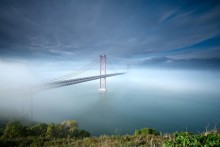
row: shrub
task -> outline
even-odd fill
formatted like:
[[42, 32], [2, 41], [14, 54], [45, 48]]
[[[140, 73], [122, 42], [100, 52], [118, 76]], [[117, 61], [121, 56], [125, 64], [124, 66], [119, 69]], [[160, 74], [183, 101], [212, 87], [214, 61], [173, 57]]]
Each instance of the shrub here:
[[155, 136], [159, 135], [159, 132], [157, 130], [149, 128], [144, 128], [140, 130], [135, 130], [135, 135], [155, 135]]
[[36, 125], [35, 125], [30, 128], [30, 133], [31, 131], [30, 135], [43, 137], [47, 136], [46, 135], [48, 125], [45, 123], [41, 123]]
[[46, 137], [49, 138], [56, 138], [60, 135], [57, 134], [59, 134], [58, 125], [57, 125], [53, 123], [52, 123], [48, 125], [47, 128]]
[[10, 138], [21, 137], [26, 135], [27, 127], [22, 125], [19, 121], [15, 121], [11, 122], [7, 124], [5, 129], [4, 131], [3, 138]]
[[90, 137], [92, 135], [90, 133], [84, 130], [80, 130], [78, 136], [78, 137], [83, 138]]
[[203, 134], [197, 135], [193, 135], [193, 133], [187, 132], [179, 132], [181, 133], [175, 132], [174, 135], [174, 139], [165, 143], [166, 146], [220, 146], [220, 135], [215, 133], [209, 134], [207, 135]]
[[3, 135], [4, 131], [5, 128], [2, 126], [0, 126], [0, 136]]
[[175, 132], [174, 135], [175, 139], [174, 143], [181, 146], [195, 146], [200, 145], [200, 141], [199, 143], [197, 139], [196, 136], [193, 135], [193, 133], [189, 132], [179, 132], [181, 133]]
[[[67, 120], [69, 121], [65, 121], [60, 124], [56, 124], [52, 123], [47, 126], [46, 135], [47, 138], [56, 138], [73, 137], [77, 137], [79, 135], [78, 124], [76, 121], [72, 120]], [[88, 132], [87, 135], [85, 131], [83, 132], [81, 132], [81, 135], [85, 135], [87, 138]]]
[[220, 146], [220, 134], [214, 133], [212, 133], [207, 135], [201, 134], [203, 135], [198, 135], [197, 138], [201, 143], [203, 146]]
[[45, 140], [41, 139], [35, 138], [30, 145], [30, 147], [40, 147], [44, 146], [44, 144]]
[[61, 137], [76, 137], [78, 133], [78, 123], [76, 121], [72, 120], [68, 120], [66, 121], [65, 121], [60, 124], [59, 123], [60, 131], [61, 133], [62, 131]]

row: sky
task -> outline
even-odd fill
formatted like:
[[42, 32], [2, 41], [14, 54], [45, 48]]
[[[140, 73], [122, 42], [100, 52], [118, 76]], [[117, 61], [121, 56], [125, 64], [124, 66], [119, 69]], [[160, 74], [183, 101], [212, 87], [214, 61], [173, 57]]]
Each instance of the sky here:
[[220, 67], [220, 4], [219, 0], [168, 0], [164, 1], [152, 0], [69, 0], [62, 1], [58, 0], [45, 0], [41, 1], [35, 0], [0, 0], [0, 60], [5, 61], [21, 61], [28, 62], [33, 61], [42, 62], [61, 62], [72, 61], [77, 62], [84, 61], [88, 61], [100, 54], [106, 54], [115, 63], [139, 65], [148, 65], [154, 63], [163, 65], [167, 64], [188, 65], [192, 64], [204, 66], [212, 64], [216, 68]]

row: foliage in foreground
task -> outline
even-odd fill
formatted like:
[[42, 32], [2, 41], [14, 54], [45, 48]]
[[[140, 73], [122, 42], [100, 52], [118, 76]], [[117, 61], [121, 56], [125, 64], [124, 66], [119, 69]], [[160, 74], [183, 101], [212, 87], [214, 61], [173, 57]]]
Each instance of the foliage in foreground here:
[[136, 146], [166, 146], [171, 147], [175, 146], [179, 147], [200, 146], [207, 146], [205, 147], [214, 146], [212, 147], [220, 146], [220, 134], [216, 131], [208, 132], [196, 135], [192, 133], [188, 132], [175, 132], [174, 134], [170, 134], [160, 135], [158, 131], [154, 129], [146, 128], [141, 129], [135, 131], [134, 135], [126, 135], [118, 136], [120, 135], [108, 136], [104, 135], [97, 137], [90, 137], [89, 132], [82, 130], [78, 130], [78, 123], [73, 120], [68, 120], [70, 121], [65, 121], [59, 124], [51, 123], [52, 124], [41, 123], [27, 126], [18, 121], [14, 121], [9, 123], [4, 126], [0, 126], [0, 146], [32, 146], [36, 147], [51, 146], [62, 146], [91, 147], [104, 146], [108, 147], [121, 146], [131, 147]]
[[157, 135], [155, 136], [159, 135], [159, 132], [157, 130], [149, 128], [144, 128], [140, 130], [135, 130], [135, 135]]
[[210, 132], [212, 133], [207, 132], [203, 134], [197, 135], [192, 134], [194, 133], [186, 132], [179, 132], [181, 133], [175, 132], [174, 134], [174, 138], [170, 141], [166, 141], [165, 145], [168, 146], [172, 147], [173, 146], [184, 146], [182, 147], [189, 146], [205, 146], [207, 147], [212, 146], [216, 147], [220, 146], [220, 134], [214, 133], [216, 132]]
[[78, 129], [78, 124], [76, 121], [72, 120], [68, 120], [63, 122], [59, 124], [51, 123], [50, 124], [42, 123], [37, 124], [33, 125], [25, 125], [18, 121], [13, 121], [8, 123], [4, 126], [0, 126], [0, 135], [1, 133], [0, 142], [0, 146], [17, 146], [19, 145], [26, 146], [34, 143], [40, 146], [44, 144], [44, 142], [56, 139], [65, 138], [81, 138], [90, 137], [90, 133], [84, 130], [82, 130]]

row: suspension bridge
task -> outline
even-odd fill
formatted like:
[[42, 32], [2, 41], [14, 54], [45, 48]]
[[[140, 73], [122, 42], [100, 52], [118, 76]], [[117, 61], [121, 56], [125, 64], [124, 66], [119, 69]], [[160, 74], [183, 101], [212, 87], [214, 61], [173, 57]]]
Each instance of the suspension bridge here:
[[[106, 86], [106, 78], [125, 74], [127, 72], [117, 72], [109, 60], [106, 55], [100, 55], [100, 56], [96, 58], [87, 65], [80, 69], [80, 70], [63, 75], [43, 82], [39, 85], [36, 87], [34, 87], [35, 90], [33, 91], [37, 92], [43, 90], [56, 88], [68, 86], [85, 82], [88, 82], [94, 80], [100, 80], [99, 91], [101, 92], [105, 92], [107, 91]], [[93, 68], [93, 66], [98, 64], [99, 68], [99, 73], [96, 72], [96, 75], [83, 77], [79, 78], [75, 78], [76, 76], [81, 75], [87, 71]], [[33, 93], [35, 92], [31, 92], [32, 94], [30, 101], [30, 120], [34, 121], [33, 120]], [[112, 67], [112, 68], [114, 71], [113, 73], [107, 74], [107, 61]], [[116, 68], [119, 69], [127, 69], [129, 72], [130, 67], [129, 64], [127, 68]]]
[[[44, 82], [40, 85], [41, 89], [48, 89], [57, 88], [61, 87], [68, 86], [85, 82], [88, 82], [94, 80], [100, 80], [100, 84], [99, 88], [100, 92], [105, 92], [106, 90], [106, 78], [109, 77], [126, 74], [124, 73], [126, 72], [119, 72], [115, 73], [107, 74], [106, 70], [107, 60], [109, 64], [111, 64], [106, 55], [100, 55], [99, 58], [97, 58], [87, 65], [77, 72], [72, 72], [65, 75], [60, 76], [51, 80]], [[98, 62], [100, 67], [99, 70], [99, 75], [84, 77], [80, 78], [76, 78], [72, 79], [74, 77], [81, 74], [86, 71], [90, 69], [95, 63], [96, 65], [98, 60]]]

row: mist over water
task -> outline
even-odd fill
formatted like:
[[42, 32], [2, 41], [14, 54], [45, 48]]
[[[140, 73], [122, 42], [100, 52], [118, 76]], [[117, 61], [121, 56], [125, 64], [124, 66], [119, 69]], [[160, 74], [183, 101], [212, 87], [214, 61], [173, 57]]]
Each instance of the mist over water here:
[[[205, 127], [209, 124], [213, 128], [215, 124], [219, 124], [220, 117], [219, 113], [220, 95], [219, 85], [220, 81], [220, 72], [216, 71], [188, 70], [155, 68], [143, 69], [133, 69], [128, 74], [107, 78], [107, 93], [101, 93], [98, 91], [99, 85], [99, 80], [79, 84], [65, 87], [47, 90], [35, 93], [25, 93], [22, 91], [28, 91], [27, 85], [37, 83], [36, 75], [32, 73], [24, 66], [19, 65], [7, 66], [12, 68], [7, 71], [1, 73], [0, 97], [1, 101], [0, 106], [1, 113], [0, 114], [3, 119], [13, 115], [30, 117], [30, 97], [33, 97], [33, 120], [41, 122], [60, 122], [72, 119], [79, 121], [80, 128], [90, 131], [93, 135], [106, 134], [114, 134], [115, 132], [123, 134], [133, 133], [135, 129], [145, 128], [143, 127], [155, 128], [160, 131], [165, 132], [182, 131], [187, 130], [195, 132], [201, 131], [205, 131]], [[15, 76], [6, 74], [16, 67], [21, 70], [19, 79]], [[11, 80], [11, 76], [16, 79]], [[8, 79], [4, 76], [8, 75]], [[23, 85], [24, 88], [18, 85]], [[21, 88], [26, 90], [20, 90]]]

